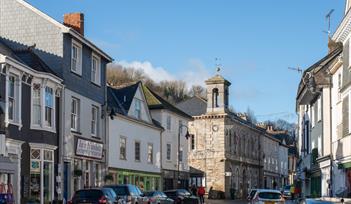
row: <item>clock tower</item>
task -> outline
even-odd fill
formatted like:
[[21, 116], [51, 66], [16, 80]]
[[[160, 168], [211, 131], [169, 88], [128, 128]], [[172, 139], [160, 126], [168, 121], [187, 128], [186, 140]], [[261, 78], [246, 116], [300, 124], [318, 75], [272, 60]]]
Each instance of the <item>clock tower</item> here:
[[216, 74], [215, 76], [205, 81], [207, 90], [207, 97], [208, 101], [207, 104], [207, 113], [211, 114], [214, 113], [226, 113], [228, 109], [229, 103], [229, 87], [231, 84], [230, 82], [223, 78], [220, 74]]

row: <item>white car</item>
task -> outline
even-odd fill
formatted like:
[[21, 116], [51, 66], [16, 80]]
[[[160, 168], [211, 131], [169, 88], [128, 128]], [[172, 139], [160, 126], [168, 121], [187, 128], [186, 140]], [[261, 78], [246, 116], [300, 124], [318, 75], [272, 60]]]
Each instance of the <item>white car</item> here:
[[280, 191], [276, 190], [264, 189], [257, 189], [256, 192], [250, 201], [251, 204], [285, 204], [285, 200], [283, 197], [283, 196]]

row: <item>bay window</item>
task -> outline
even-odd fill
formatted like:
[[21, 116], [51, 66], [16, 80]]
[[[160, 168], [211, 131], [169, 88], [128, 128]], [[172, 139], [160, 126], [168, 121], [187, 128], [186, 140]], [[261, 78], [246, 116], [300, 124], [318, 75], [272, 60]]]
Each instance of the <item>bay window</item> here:
[[13, 121], [15, 118], [15, 106], [16, 101], [15, 96], [15, 80], [16, 80], [15, 76], [11, 75], [12, 76], [9, 76], [8, 96], [8, 104], [9, 102], [8, 109], [8, 117], [10, 121]]
[[53, 111], [53, 99], [54, 101], [53, 93], [53, 89], [49, 87], [46, 87], [45, 90], [45, 125], [49, 127], [52, 127], [53, 117], [54, 116]]
[[41, 122], [41, 103], [40, 84], [33, 84], [32, 104], [33, 110], [32, 114], [33, 124], [36, 125], [40, 126]]
[[20, 125], [21, 121], [21, 111], [20, 109], [21, 105], [20, 101], [21, 93], [21, 84], [17, 75], [10, 73], [7, 79], [6, 88], [7, 111], [7, 122], [9, 122], [16, 125]]

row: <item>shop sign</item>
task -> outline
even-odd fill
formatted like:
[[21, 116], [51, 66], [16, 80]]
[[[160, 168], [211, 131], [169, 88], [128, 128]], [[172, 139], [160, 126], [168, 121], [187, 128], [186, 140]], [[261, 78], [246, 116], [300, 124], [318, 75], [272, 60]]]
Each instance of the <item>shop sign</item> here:
[[81, 156], [89, 157], [98, 159], [102, 159], [103, 148], [103, 144], [81, 139], [78, 138], [77, 143], [76, 151], [76, 155]]

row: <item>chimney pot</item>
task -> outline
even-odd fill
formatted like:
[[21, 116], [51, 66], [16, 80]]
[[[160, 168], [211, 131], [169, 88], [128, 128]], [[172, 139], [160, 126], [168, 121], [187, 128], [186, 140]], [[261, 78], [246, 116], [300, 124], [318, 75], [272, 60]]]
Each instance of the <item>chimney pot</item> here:
[[82, 35], [84, 36], [84, 14], [82, 13], [69, 13], [64, 15], [64, 25], [65, 25], [72, 28]]

